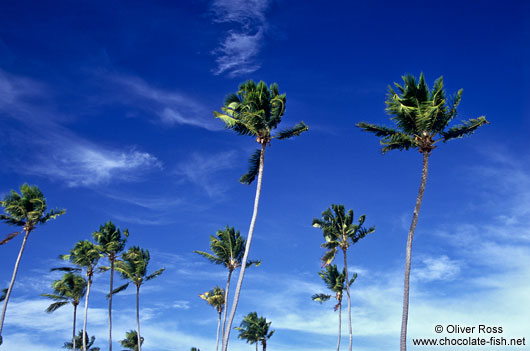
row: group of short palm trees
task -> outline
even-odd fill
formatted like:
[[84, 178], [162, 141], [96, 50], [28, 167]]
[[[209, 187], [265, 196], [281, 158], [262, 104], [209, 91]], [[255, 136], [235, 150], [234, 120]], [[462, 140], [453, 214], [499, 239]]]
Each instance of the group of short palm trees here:
[[[214, 116], [238, 134], [252, 136], [260, 147], [251, 155], [248, 172], [239, 179], [242, 184], [250, 184], [257, 178], [257, 182], [253, 212], [246, 240], [232, 227], [226, 227], [210, 238], [211, 253], [195, 251], [215, 263], [224, 266], [229, 271], [225, 289], [217, 287], [201, 295], [218, 312], [217, 349], [221, 338], [222, 351], [227, 351], [230, 332], [237, 308], [246, 268], [261, 262], [248, 259], [257, 217], [262, 183], [266, 148], [273, 139], [287, 139], [307, 131], [308, 127], [302, 122], [273, 135], [285, 112], [286, 96], [280, 93], [276, 82], [269, 87], [263, 82], [256, 83], [250, 80], [240, 85], [236, 93], [228, 95], [220, 112], [214, 110]], [[388, 113], [395, 124], [394, 128], [362, 122], [356, 124], [360, 129], [372, 133], [381, 138], [382, 151], [417, 149], [422, 155], [422, 171], [420, 184], [407, 241], [400, 351], [406, 351], [406, 341], [409, 299], [409, 284], [412, 243], [426, 184], [429, 157], [440, 141], [444, 142], [469, 135], [488, 122], [484, 116], [468, 120], [457, 126], [449, 127], [450, 122], [456, 117], [462, 94], [462, 89], [449, 98], [444, 91], [442, 76], [436, 80], [432, 89], [427, 86], [422, 73], [419, 80], [410, 75], [403, 76], [404, 85], [396, 84], [394, 88], [390, 87], [386, 102]], [[355, 221], [352, 209], [346, 213], [344, 205], [333, 205], [323, 212], [321, 218], [313, 220], [313, 226], [321, 228], [325, 242], [321, 245], [327, 250], [322, 259], [324, 269], [319, 273], [328, 288], [334, 292], [338, 303], [334, 308], [339, 310], [339, 337], [337, 351], [340, 347], [340, 316], [344, 289], [348, 298], [349, 350], [352, 351], [352, 331], [350, 286], [356, 278], [355, 273], [350, 280], [348, 271], [347, 248], [374, 231], [374, 227], [364, 228], [365, 215]], [[143, 282], [161, 274], [162, 269], [146, 277], [146, 268], [149, 257], [147, 250], [132, 248], [122, 255], [122, 261], [115, 260], [124, 243], [115, 227], [108, 223], [94, 234], [97, 245], [86, 241], [79, 242], [65, 259], [85, 270], [88, 281], [86, 295], [87, 299], [97, 261], [103, 254], [109, 259], [111, 272], [109, 300], [109, 340], [111, 331], [111, 295], [121, 288], [112, 290], [114, 268], [137, 286], [137, 307], [140, 286]], [[25, 235], [16, 263], [12, 281], [6, 293], [0, 325], [0, 336], [7, 305], [20, 260], [28, 235], [37, 225], [63, 214], [63, 210], [56, 210], [46, 213], [46, 203], [39, 189], [23, 184], [20, 195], [13, 191], [2, 202], [5, 212], [0, 218], [8, 224], [20, 226]], [[270, 323], [253, 312], [246, 316], [238, 329], [241, 337], [252, 343], [261, 342], [264, 350], [273, 331], [269, 330]], [[228, 317], [228, 298], [232, 273], [239, 267], [240, 271]], [[344, 266], [341, 273], [336, 265], [331, 264], [340, 248], [343, 252]], [[312, 299], [323, 302], [332, 296], [324, 294], [315, 294]], [[139, 322], [137, 322], [138, 349], [141, 349]], [[8, 235], [1, 245], [16, 236], [19, 232]], [[258, 328], [265, 330], [265, 336], [256, 337]], [[87, 351], [86, 336], [83, 334], [83, 350]], [[82, 332], [86, 332], [86, 314], [85, 310], [85, 324]]]

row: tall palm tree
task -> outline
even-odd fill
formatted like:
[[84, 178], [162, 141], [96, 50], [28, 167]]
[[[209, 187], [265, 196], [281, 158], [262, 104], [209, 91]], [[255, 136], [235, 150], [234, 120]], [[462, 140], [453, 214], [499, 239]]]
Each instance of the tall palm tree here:
[[[240, 231], [235, 231], [234, 227], [229, 227], [228, 224], [224, 230], [219, 230], [216, 232], [216, 236], [210, 235], [210, 248], [213, 253], [209, 253], [201, 251], [194, 251], [212, 262], [216, 264], [225, 266], [228, 270], [228, 274], [224, 297], [224, 312], [222, 334], [224, 336], [225, 332], [227, 314], [228, 298], [231, 279], [233, 271], [241, 266], [245, 250], [245, 239], [240, 235]], [[247, 260], [246, 268], [252, 265], [259, 266], [261, 262], [260, 260]]]
[[139, 294], [141, 285], [145, 282], [153, 279], [162, 274], [165, 268], [160, 269], [149, 275], [147, 275], [147, 267], [150, 260], [150, 255], [148, 250], [141, 249], [137, 246], [129, 248], [128, 252], [122, 253], [122, 261], [117, 261], [115, 269], [121, 274], [124, 279], [129, 279], [136, 287], [136, 313], [137, 325], [138, 351], [141, 351], [141, 337], [139, 313]]
[[215, 308], [218, 313], [218, 323], [217, 330], [216, 347], [216, 351], [218, 351], [221, 320], [221, 316], [224, 309], [225, 303], [225, 291], [217, 285], [211, 290], [198, 296], [207, 302], [211, 306]]
[[[126, 350], [121, 350], [124, 351], [137, 351], [139, 350], [138, 345], [138, 340], [139, 340], [137, 332], [135, 330], [131, 330], [127, 332], [126, 331], [126, 335], [125, 339], [121, 340], [120, 342], [122, 346], [126, 348]], [[140, 338], [140, 344], [142, 344], [145, 338], [141, 337]]]
[[72, 337], [73, 349], [76, 350], [76, 336], [75, 334], [76, 330], [77, 308], [81, 298], [86, 294], [87, 281], [80, 275], [69, 272], [64, 274], [63, 278], [59, 280], [55, 280], [52, 285], [54, 292], [53, 294], [42, 294], [42, 296], [47, 297], [55, 301], [46, 310], [46, 312], [50, 313], [71, 302], [73, 306], [73, 328]]
[[93, 233], [92, 235], [97, 244], [101, 247], [101, 253], [108, 258], [110, 265], [110, 290], [108, 295], [109, 301], [108, 317], [109, 321], [109, 351], [112, 351], [112, 310], [113, 284], [114, 266], [119, 254], [125, 247], [126, 241], [129, 234], [127, 228], [123, 232], [123, 238], [121, 231], [110, 220], [103, 225], [100, 226], [99, 230]]
[[[81, 329], [78, 334], [74, 339], [73, 343], [71, 342], [65, 342], [63, 346], [63, 348], [75, 351], [79, 351], [78, 350], [75, 345], [77, 340], [77, 344], [81, 344], [83, 339], [89, 340], [88, 334], [86, 331], [83, 335], [83, 332]], [[87, 351], [100, 351], [100, 347], [92, 347], [95, 341], [95, 336], [92, 336], [88, 342], [87, 343]]]
[[[323, 212], [321, 219], [313, 218], [313, 227], [322, 229], [325, 242], [321, 246], [328, 249], [322, 258], [324, 267], [328, 265], [334, 260], [339, 248], [343, 251], [344, 263], [345, 280], [349, 282], [347, 256], [347, 251], [350, 246], [356, 243], [367, 235], [375, 231], [375, 227], [365, 228], [363, 225], [365, 221], [365, 215], [360, 216], [357, 223], [353, 225], [354, 214], [351, 208], [346, 214], [344, 205], [340, 205], [332, 204], [331, 207]], [[346, 285], [348, 308], [349, 338], [349, 351], [352, 351], [352, 335], [351, 312], [351, 302], [350, 289], [348, 283]]]
[[[214, 110], [214, 116], [220, 119], [225, 123], [227, 128], [234, 130], [238, 135], [248, 135], [254, 137], [260, 146], [250, 157], [249, 171], [239, 179], [242, 184], [250, 184], [258, 176], [253, 212], [248, 234], [243, 261], [247, 261], [252, 240], [257, 215], [262, 182], [265, 152], [266, 146], [270, 144], [272, 139], [287, 139], [301, 134], [309, 128], [301, 121], [293, 127], [279, 132], [274, 137], [271, 133], [281, 121], [285, 108], [286, 99], [285, 94], [280, 94], [277, 83], [272, 84], [269, 89], [263, 81], [257, 84], [250, 80], [240, 85], [237, 93], [228, 95], [221, 113]], [[229, 335], [237, 307], [246, 266], [242, 265], [228, 321], [228, 325], [223, 336], [222, 351], [227, 351]]]
[[82, 337], [83, 351], [87, 351], [86, 328], [87, 324], [88, 306], [90, 291], [93, 282], [93, 278], [98, 262], [102, 255], [101, 252], [101, 248], [97, 245], [87, 240], [77, 242], [73, 249], [71, 250], [69, 255], [61, 255], [60, 258], [77, 266], [79, 268], [64, 267], [51, 269], [53, 271], [57, 270], [64, 271], [82, 271], [84, 268], [87, 279], [87, 288], [85, 296], [84, 317], [82, 333]]
[[245, 339], [248, 343], [252, 344], [256, 343], [256, 351], [257, 351], [258, 347], [258, 342], [262, 342], [262, 350], [266, 351], [267, 341], [274, 333], [274, 330], [270, 330], [270, 326], [272, 322], [267, 322], [266, 317], [258, 317], [256, 312], [252, 312], [245, 316], [239, 327], [234, 328], [240, 332], [238, 337], [241, 339]]
[[[339, 312], [338, 334], [337, 351], [341, 350], [340, 349], [341, 335], [341, 316], [342, 306], [343, 292], [345, 288], [345, 272], [344, 268], [341, 274], [338, 271], [337, 265], [333, 264], [325, 267], [325, 269], [318, 273], [325, 283], [328, 289], [329, 289], [335, 293], [335, 299], [337, 300], [337, 304], [334, 306], [334, 310]], [[321, 303], [330, 299], [331, 295], [320, 293], [312, 296], [313, 300]], [[358, 275], [355, 273], [349, 283], [350, 287], [356, 279]]]
[[449, 124], [457, 114], [456, 110], [461, 101], [462, 89], [450, 98], [447, 98], [443, 86], [443, 77], [439, 77], [435, 82], [432, 90], [427, 86], [423, 73], [418, 80], [410, 75], [403, 76], [404, 86], [394, 83], [397, 91], [390, 87], [386, 102], [386, 110], [395, 124], [395, 128], [361, 122], [356, 125], [364, 131], [370, 132], [381, 138], [380, 142], [383, 154], [392, 150], [402, 150], [417, 149], [422, 155], [422, 171], [421, 180], [407, 240], [402, 321], [400, 345], [400, 351], [406, 351], [406, 341], [408, 317], [409, 295], [409, 285], [412, 243], [425, 189], [427, 177], [429, 156], [440, 140], [444, 142], [472, 134], [480, 127], [489, 123], [483, 116], [465, 121], [461, 124], [448, 128]]
[[4, 208], [4, 214], [0, 214], [0, 220], [10, 225], [21, 227], [21, 230], [10, 234], [0, 242], [1, 246], [23, 232], [25, 232], [23, 240], [15, 265], [11, 281], [5, 296], [4, 303], [0, 320], [0, 346], [2, 343], [2, 330], [8, 303], [14, 284], [23, 252], [29, 235], [39, 224], [43, 224], [65, 213], [65, 210], [54, 209], [47, 212], [47, 204], [44, 196], [40, 189], [36, 186], [31, 186], [27, 184], [23, 184], [20, 188], [20, 194], [13, 190], [5, 196], [3, 201], [0, 201], [0, 205]]

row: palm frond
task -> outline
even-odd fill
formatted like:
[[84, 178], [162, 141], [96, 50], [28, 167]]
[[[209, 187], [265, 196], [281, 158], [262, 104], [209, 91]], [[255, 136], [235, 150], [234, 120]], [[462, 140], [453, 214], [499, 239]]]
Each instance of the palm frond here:
[[161, 275], [165, 270], [165, 268], [162, 268], [149, 275], [144, 279], [147, 281], [148, 281], [157, 277]]
[[335, 257], [337, 252], [337, 248], [332, 248], [334, 249], [329, 250], [325, 253], [321, 259], [323, 267], [328, 265], [333, 261]]
[[8, 290], [9, 289], [5, 288], [0, 290], [1, 291], [0, 298], [0, 302], [2, 302], [6, 298]]
[[81, 268], [73, 267], [58, 267], [50, 269], [50, 271], [55, 271], [72, 272], [81, 272], [82, 270]]
[[316, 294], [312, 295], [312, 300], [317, 302], [322, 303], [330, 299], [331, 297], [331, 295], [324, 294], [322, 293], [318, 293], [320, 294]]
[[246, 268], [247, 268], [254, 265], [255, 266], [257, 267], [260, 266], [261, 262], [261, 260], [248, 260], [246, 264]]
[[244, 184], [250, 185], [254, 180], [258, 174], [259, 170], [260, 162], [261, 151], [260, 149], [256, 149], [249, 159], [249, 168], [248, 172], [241, 177], [239, 181]]
[[20, 234], [22, 232], [15, 232], [13, 233], [7, 234], [1, 242], [0, 240], [0, 245], [3, 245], [11, 240]]
[[67, 302], [69, 301], [59, 301], [61, 302], [56, 302], [49, 305], [47, 309], [45, 310], [47, 313], [51, 313], [55, 311], [61, 307], [69, 303]]
[[389, 137], [399, 132], [395, 130], [395, 129], [379, 125], [377, 125], [365, 122], [360, 122], [356, 124], [356, 126], [364, 131], [372, 133], [376, 136], [381, 137]]
[[5, 214], [0, 214], [0, 220], [5, 222], [6, 224], [11, 225], [18, 226], [22, 226], [26, 223], [22, 220], [19, 220], [10, 216], [4, 215]]
[[476, 119], [472, 119], [465, 121], [461, 124], [451, 128], [445, 132], [441, 132], [440, 135], [442, 136], [444, 143], [452, 139], [460, 138], [466, 135], [470, 135], [476, 131], [481, 126], [489, 123], [484, 116], [482, 116]]
[[193, 252], [198, 254], [206, 258], [211, 262], [217, 264], [222, 264], [225, 262], [219, 257], [206, 252], [194, 250]]
[[294, 136], [298, 136], [303, 132], [308, 131], [308, 127], [303, 121], [296, 124], [296, 125], [291, 128], [285, 129], [277, 133], [274, 137], [280, 140], [286, 139], [290, 138]]
[[[129, 283], [126, 283], [116, 288], [112, 291], [112, 295], [116, 294], [122, 291], [126, 290], [129, 285]], [[106, 298], [109, 299], [111, 294], [106, 294]]]

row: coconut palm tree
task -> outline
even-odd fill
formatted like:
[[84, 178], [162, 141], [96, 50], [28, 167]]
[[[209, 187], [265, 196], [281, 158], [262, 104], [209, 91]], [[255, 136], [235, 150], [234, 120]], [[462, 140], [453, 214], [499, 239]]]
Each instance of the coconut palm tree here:
[[121, 340], [120, 342], [122, 346], [126, 348], [126, 350], [121, 350], [124, 351], [137, 351], [139, 350], [138, 346], [138, 342], [139, 338], [140, 340], [141, 345], [145, 339], [142, 337], [138, 338], [138, 334], [135, 330], [131, 330], [127, 332], [126, 331], [126, 335], [125, 339]]
[[[323, 212], [321, 219], [313, 218], [313, 227], [322, 229], [325, 241], [321, 246], [328, 249], [322, 258], [323, 265], [327, 266], [333, 261], [339, 248], [343, 251], [344, 263], [345, 280], [349, 282], [347, 256], [347, 251], [350, 246], [356, 243], [367, 235], [375, 231], [375, 227], [365, 228], [363, 225], [365, 221], [365, 215], [361, 215], [357, 223], [353, 225], [354, 214], [351, 208], [346, 214], [344, 205], [340, 205], [332, 204], [331, 207]], [[349, 351], [352, 351], [352, 336], [351, 313], [351, 299], [349, 285], [346, 285], [348, 308], [349, 338]]]
[[225, 291], [217, 285], [211, 290], [198, 296], [207, 302], [211, 306], [215, 308], [218, 313], [217, 339], [216, 340], [216, 351], [218, 351], [219, 341], [219, 337], [221, 321], [221, 316], [224, 309], [225, 303]]
[[108, 317], [109, 321], [109, 351], [112, 351], [112, 310], [113, 284], [114, 266], [119, 254], [125, 247], [126, 241], [129, 234], [128, 229], [124, 229], [122, 238], [122, 232], [110, 220], [103, 225], [100, 226], [99, 230], [93, 233], [92, 235], [97, 244], [102, 248], [101, 253], [108, 258], [110, 265], [110, 290], [108, 295], [109, 301]]
[[[271, 134], [280, 122], [285, 111], [286, 96], [280, 93], [276, 83], [272, 84], [269, 89], [263, 81], [257, 84], [250, 80], [240, 85], [237, 93], [228, 95], [220, 112], [214, 111], [214, 116], [220, 119], [225, 123], [227, 128], [234, 130], [237, 134], [253, 136], [260, 147], [250, 157], [249, 171], [239, 179], [242, 184], [251, 184], [254, 179], [258, 177], [252, 217], [247, 238], [243, 262], [247, 261], [252, 240], [257, 215], [262, 182], [265, 152], [266, 146], [270, 144], [272, 139], [287, 139], [301, 134], [309, 128], [301, 121], [293, 127], [279, 132], [275, 136]], [[222, 351], [227, 351], [229, 335], [237, 307], [246, 266], [244, 264], [240, 270], [227, 327], [223, 336]]]
[[101, 252], [101, 248], [97, 245], [87, 240], [77, 242], [73, 249], [71, 250], [69, 255], [61, 255], [60, 258], [77, 266], [77, 268], [67, 267], [55, 268], [51, 271], [57, 271], [55, 270], [63, 271], [78, 272], [84, 269], [87, 279], [87, 288], [85, 296], [84, 317], [82, 335], [83, 351], [87, 351], [86, 328], [87, 324], [88, 304], [91, 286], [93, 282], [93, 278], [98, 262], [102, 255]]
[[483, 116], [465, 121], [461, 124], [448, 128], [449, 124], [457, 115], [457, 108], [461, 101], [463, 89], [460, 89], [452, 98], [447, 98], [443, 86], [443, 77], [439, 77], [435, 82], [432, 90], [427, 86], [423, 73], [418, 80], [410, 75], [403, 76], [404, 86], [395, 83], [397, 91], [390, 86], [386, 102], [386, 110], [395, 124], [395, 128], [361, 122], [356, 125], [364, 131], [370, 132], [381, 138], [380, 142], [383, 154], [392, 150], [402, 150], [417, 149], [422, 155], [422, 171], [421, 180], [407, 240], [402, 321], [400, 345], [400, 351], [406, 351], [406, 340], [408, 317], [409, 295], [409, 285], [412, 243], [426, 185], [429, 157], [439, 141], [444, 142], [472, 134], [480, 127], [489, 123]]
[[150, 260], [150, 255], [148, 250], [141, 249], [137, 246], [129, 248], [128, 252], [122, 253], [122, 261], [116, 261], [115, 269], [121, 274], [124, 279], [127, 279], [136, 286], [136, 315], [137, 323], [138, 351], [141, 351], [141, 337], [139, 313], [139, 294], [141, 285], [145, 282], [153, 279], [162, 274], [165, 268], [160, 269], [149, 275], [147, 275], [147, 267]]
[[16, 261], [11, 281], [5, 296], [2, 314], [0, 318], [0, 346], [2, 343], [2, 330], [8, 303], [14, 284], [23, 252], [29, 235], [39, 224], [43, 224], [65, 213], [65, 210], [54, 209], [47, 212], [47, 204], [44, 196], [40, 189], [36, 186], [31, 186], [27, 184], [23, 184], [20, 188], [20, 194], [13, 190], [5, 196], [3, 201], [0, 201], [0, 205], [4, 208], [4, 214], [0, 214], [0, 220], [10, 225], [21, 227], [20, 231], [12, 233], [6, 236], [0, 243], [2, 245], [8, 242], [21, 233], [25, 232], [21, 247]]
[[258, 342], [262, 342], [262, 350], [266, 351], [267, 341], [273, 334], [275, 330], [270, 330], [270, 326], [272, 322], [267, 322], [266, 317], [258, 317], [256, 312], [252, 312], [245, 316], [239, 327], [234, 328], [240, 332], [238, 337], [241, 339], [245, 339], [248, 343], [252, 344], [256, 343], [256, 351], [257, 351], [258, 347]]
[[76, 338], [75, 334], [76, 328], [76, 319], [77, 308], [81, 298], [86, 294], [87, 281], [80, 275], [69, 272], [64, 274], [63, 278], [59, 280], [55, 280], [52, 285], [54, 292], [53, 294], [42, 294], [41, 296], [47, 297], [55, 301], [46, 310], [46, 312], [50, 313], [71, 302], [73, 306], [73, 330], [72, 335], [73, 349], [76, 350]]
[[[334, 310], [339, 312], [338, 334], [337, 351], [341, 350], [340, 349], [341, 333], [341, 316], [342, 304], [343, 292], [345, 288], [345, 268], [340, 274], [338, 271], [337, 265], [333, 264], [325, 267], [319, 274], [325, 283], [327, 288], [334, 292], [337, 303], [334, 307]], [[321, 303], [330, 299], [331, 295], [320, 293], [312, 296], [313, 300]], [[358, 276], [355, 272], [352, 279], [350, 280], [348, 285], [351, 286]]]
[[[80, 330], [77, 336], [74, 338], [74, 342], [65, 342], [63, 346], [63, 348], [71, 350], [77, 351], [80, 350], [76, 348], [76, 342], [77, 340], [77, 344], [81, 344], [83, 339], [83, 334], [82, 330]], [[100, 351], [100, 347], [92, 347], [95, 341], [95, 336], [92, 336], [88, 342], [87, 343], [87, 351]], [[88, 340], [89, 339], [88, 335], [85, 331], [84, 335], [84, 339]]]
[[[219, 265], [223, 265], [228, 269], [228, 274], [224, 297], [224, 312], [222, 334], [224, 336], [226, 325], [228, 298], [232, 272], [241, 266], [245, 250], [245, 239], [240, 235], [240, 231], [235, 231], [234, 227], [229, 227], [228, 224], [224, 230], [221, 229], [216, 232], [216, 236], [210, 235], [210, 248], [213, 253], [209, 253], [201, 251], [193, 251], [208, 259], [209, 261]], [[247, 260], [246, 268], [252, 265], [259, 266], [261, 262], [260, 260]]]

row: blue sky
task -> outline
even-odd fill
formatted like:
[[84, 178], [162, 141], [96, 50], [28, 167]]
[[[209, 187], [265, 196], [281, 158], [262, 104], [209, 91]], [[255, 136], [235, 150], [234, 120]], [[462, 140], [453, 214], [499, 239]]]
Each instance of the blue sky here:
[[[273, 142], [266, 154], [262, 198], [250, 257], [263, 259], [260, 267], [247, 270], [235, 326], [250, 311], [266, 316], [276, 330], [268, 349], [319, 351], [335, 347], [337, 318], [330, 305], [311, 302], [311, 294], [326, 291], [319, 277], [322, 235], [310, 222], [334, 202], [367, 216], [367, 224], [376, 226], [376, 232], [350, 249], [350, 269], [360, 274], [352, 289], [354, 349], [381, 351], [398, 348], [406, 236], [420, 179], [421, 157], [416, 151], [382, 154], [376, 138], [353, 127], [358, 121], [389, 123], [383, 108], [387, 87], [406, 73], [424, 73], [429, 84], [442, 74], [448, 94], [464, 88], [459, 120], [485, 115], [491, 123], [471, 137], [441, 145], [432, 153], [426, 192], [414, 242], [409, 337], [430, 337], [436, 324], [487, 325], [503, 326], [505, 337], [527, 337], [530, 320], [530, 152], [527, 141], [530, 128], [529, 81], [530, 8], [524, 1], [440, 2], [412, 2], [358, 1], [329, 3], [262, 0], [189, 1], [119, 2], [56, 1], [53, 5], [30, 1], [2, 2], [0, 14], [0, 193], [4, 194], [26, 182], [40, 186], [51, 207], [67, 208], [67, 214], [31, 233], [3, 328], [4, 350], [55, 351], [70, 337], [71, 309], [67, 306], [49, 316], [43, 311], [50, 302], [40, 296], [59, 275], [48, 270], [61, 264], [57, 258], [109, 220], [131, 231], [129, 243], [151, 250], [153, 271], [166, 266], [165, 274], [142, 287], [142, 327], [147, 351], [187, 350], [194, 345], [205, 351], [215, 348], [216, 314], [197, 295], [225, 282], [226, 272], [191, 252], [208, 249], [208, 237], [228, 224], [247, 234], [255, 188], [237, 183], [255, 146], [253, 138], [236, 136], [211, 115], [245, 79], [277, 83], [288, 99], [283, 127], [304, 120], [311, 130], [292, 140]], [[107, 345], [105, 293], [109, 276], [97, 276], [89, 310], [88, 330], [103, 350]], [[114, 347], [135, 324], [133, 290], [115, 297]], [[8, 286], [21, 237], [1, 247], [0, 285]], [[231, 351], [254, 349], [232, 334]], [[12, 228], [1, 224], [1, 231], [8, 234]]]

